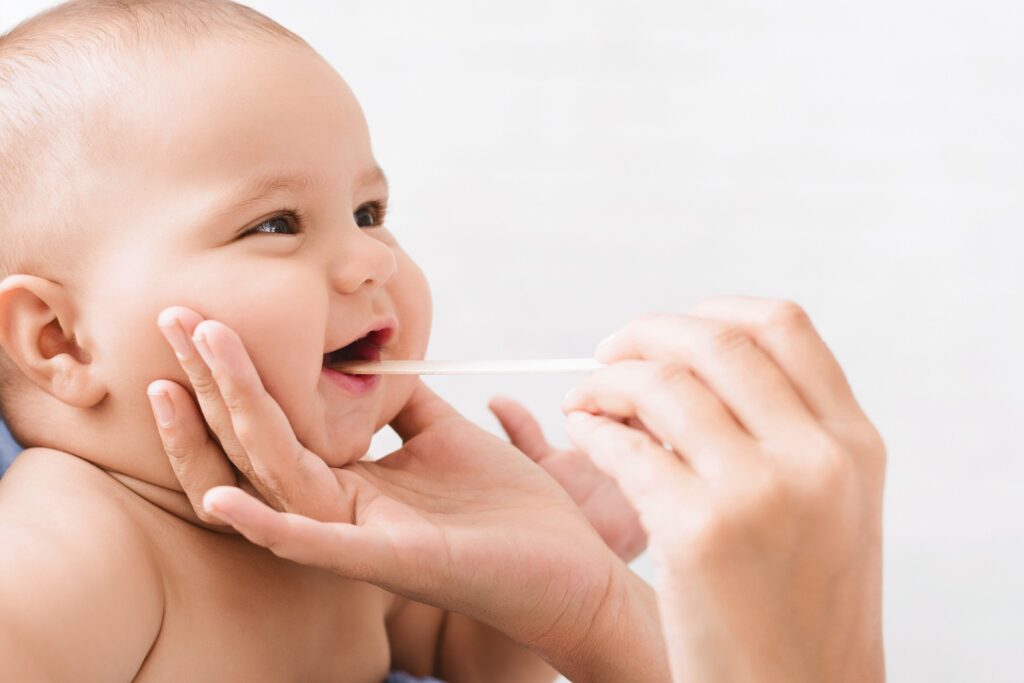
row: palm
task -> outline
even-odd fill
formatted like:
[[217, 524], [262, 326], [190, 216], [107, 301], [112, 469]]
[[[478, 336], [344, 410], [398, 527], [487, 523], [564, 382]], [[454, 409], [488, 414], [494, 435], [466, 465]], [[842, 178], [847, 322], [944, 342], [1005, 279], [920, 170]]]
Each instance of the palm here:
[[[373, 554], [389, 556], [395, 563], [387, 574], [402, 577], [401, 585], [391, 585], [386, 576], [375, 577], [379, 584], [413, 598], [437, 603], [437, 587], [457, 580], [468, 596], [445, 608], [467, 611], [493, 586], [493, 575], [510, 573], [528, 585], [540, 585], [557, 596], [593, 595], [593, 587], [579, 584], [592, 578], [578, 576], [579, 553], [601, 553], [602, 542], [567, 493], [520, 451], [455, 414], [436, 421], [405, 442], [400, 449], [379, 461], [358, 463], [330, 471], [344, 495], [333, 497], [344, 507], [331, 517], [350, 516], [348, 522], [364, 531], [367, 542], [374, 543]], [[549, 619], [536, 619], [537, 624], [549, 624], [560, 601], [553, 601], [542, 609], [553, 611]], [[541, 636], [540, 632], [516, 634], [526, 642]]]

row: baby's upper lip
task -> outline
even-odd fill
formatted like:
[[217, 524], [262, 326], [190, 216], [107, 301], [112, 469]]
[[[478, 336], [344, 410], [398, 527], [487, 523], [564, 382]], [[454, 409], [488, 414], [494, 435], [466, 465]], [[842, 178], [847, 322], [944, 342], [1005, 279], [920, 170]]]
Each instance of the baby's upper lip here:
[[357, 334], [349, 337], [340, 343], [333, 346], [329, 345], [327, 349], [324, 353], [325, 356], [342, 349], [370, 335], [374, 335], [372, 342], [375, 346], [382, 347], [393, 337], [398, 324], [394, 317], [389, 316], [377, 319], [367, 325]]

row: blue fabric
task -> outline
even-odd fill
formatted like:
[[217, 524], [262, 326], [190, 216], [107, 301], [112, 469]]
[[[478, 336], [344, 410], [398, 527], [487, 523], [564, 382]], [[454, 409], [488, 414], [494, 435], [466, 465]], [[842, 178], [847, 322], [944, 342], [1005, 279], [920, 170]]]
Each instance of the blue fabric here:
[[438, 679], [427, 677], [429, 678], [417, 678], [403, 672], [392, 672], [384, 683], [444, 683]]
[[14, 441], [1, 417], [0, 419], [0, 476], [2, 476], [16, 455], [23, 449]]

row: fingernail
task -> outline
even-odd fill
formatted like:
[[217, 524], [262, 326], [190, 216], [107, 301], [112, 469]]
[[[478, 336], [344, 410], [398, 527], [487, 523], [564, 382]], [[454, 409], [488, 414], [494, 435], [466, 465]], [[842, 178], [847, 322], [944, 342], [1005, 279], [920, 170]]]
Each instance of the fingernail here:
[[568, 391], [565, 395], [561, 404], [563, 408], [578, 403], [578, 399], [579, 393], [577, 388], [573, 388]]
[[159, 327], [164, 334], [178, 358], [183, 359], [187, 355], [189, 345], [187, 336], [181, 325], [176, 319], [166, 324], [160, 324]]
[[231, 526], [235, 526], [235, 520], [226, 512], [217, 508], [209, 503], [204, 502], [204, 509], [207, 514], [219, 521]]
[[584, 411], [573, 411], [568, 414], [567, 418], [569, 422], [580, 423], [590, 419], [592, 415]]
[[215, 370], [216, 360], [214, 355], [207, 342], [206, 338], [201, 332], [193, 336], [192, 341], [199, 353], [205, 363], [212, 372]]
[[218, 494], [211, 490], [206, 492], [203, 498], [203, 507], [207, 514], [211, 515], [224, 522], [233, 526], [235, 521], [230, 514], [218, 507], [217, 502]]
[[175, 413], [173, 405], [169, 398], [168, 394], [163, 392], [147, 393], [150, 400], [152, 410], [159, 425], [164, 428], [168, 427], [173, 421]]

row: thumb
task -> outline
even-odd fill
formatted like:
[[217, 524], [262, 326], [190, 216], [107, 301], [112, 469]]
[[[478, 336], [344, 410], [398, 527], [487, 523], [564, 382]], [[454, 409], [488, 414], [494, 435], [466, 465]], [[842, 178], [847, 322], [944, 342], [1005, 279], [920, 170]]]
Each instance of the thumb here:
[[552, 450], [545, 438], [540, 426], [530, 412], [521, 404], [513, 399], [498, 396], [491, 399], [488, 406], [497, 419], [508, 436], [512, 444], [522, 451], [533, 460], [539, 462]]
[[421, 380], [417, 380], [412, 395], [390, 424], [403, 441], [407, 441], [441, 419], [452, 417], [459, 417], [459, 413], [451, 406], [425, 385]]
[[251, 542], [267, 548], [279, 557], [303, 564], [323, 568], [349, 579], [378, 583], [384, 581], [391, 573], [388, 569], [394, 558], [386, 539], [380, 531], [351, 524], [335, 522], [321, 522], [299, 514], [277, 511], [237, 488], [221, 486], [210, 490], [204, 497], [204, 506], [207, 513], [231, 525]]

